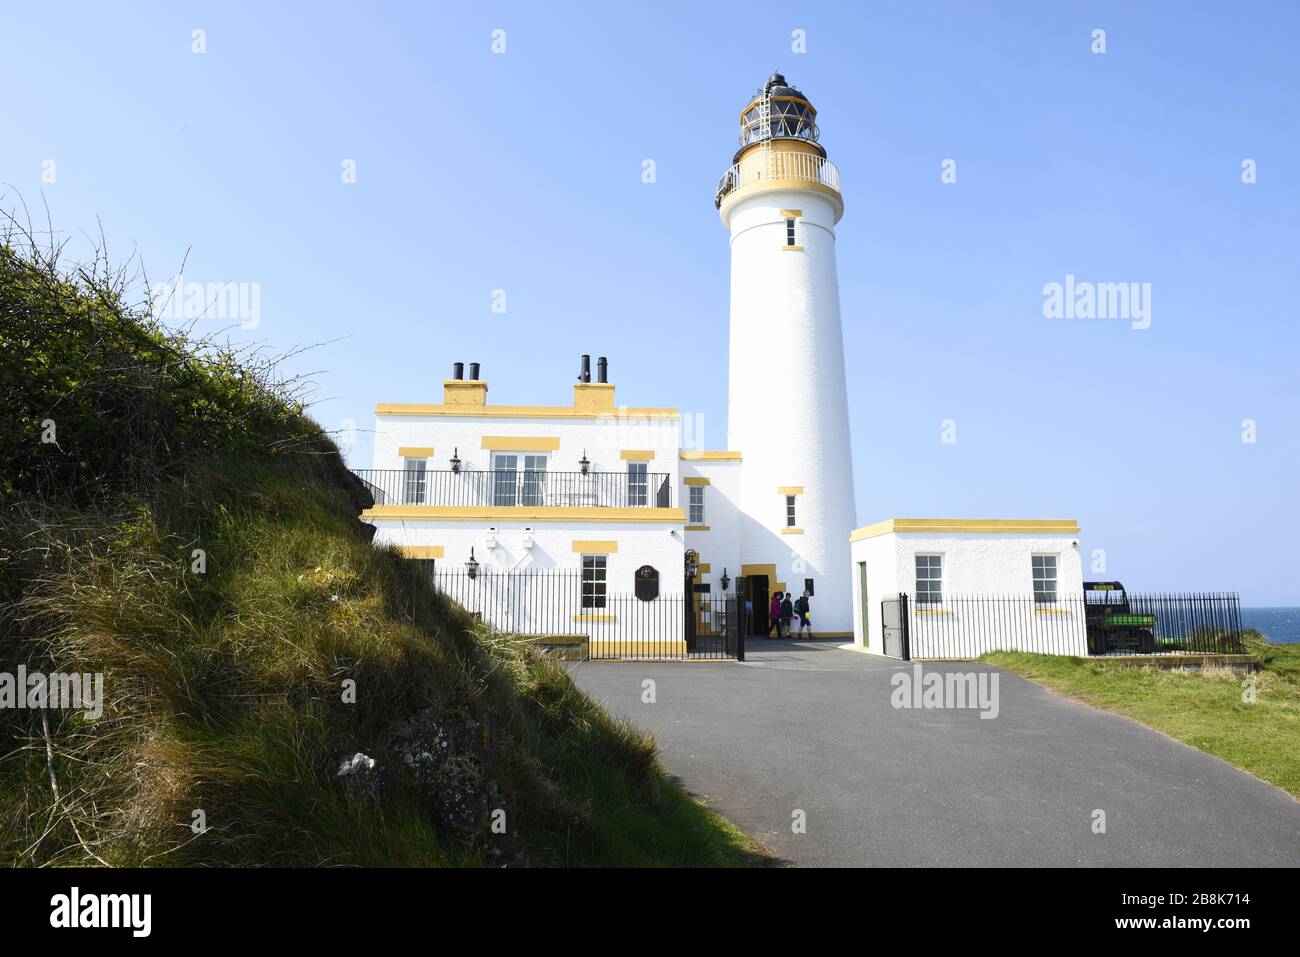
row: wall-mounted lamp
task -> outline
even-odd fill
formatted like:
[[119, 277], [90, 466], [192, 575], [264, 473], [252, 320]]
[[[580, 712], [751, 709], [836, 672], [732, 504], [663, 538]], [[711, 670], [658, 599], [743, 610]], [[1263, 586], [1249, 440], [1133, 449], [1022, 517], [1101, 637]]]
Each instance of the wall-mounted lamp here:
[[475, 558], [472, 546], [469, 560], [465, 564], [467, 574], [470, 580], [476, 579], [480, 563]]
[[721, 577], [720, 582], [723, 592], [726, 592], [730, 584], [731, 580], [728, 575], [725, 566], [724, 571]]
[[459, 473], [461, 466], [461, 461], [458, 455], [458, 448], [454, 448], [452, 457], [450, 461], [451, 471], [454, 473]]
[[497, 548], [497, 531], [496, 527], [489, 527], [486, 534], [485, 543], [487, 549], [491, 553]]
[[685, 566], [686, 576], [690, 579], [694, 579], [699, 572], [698, 553], [693, 549], [688, 549], [685, 554]]
[[534, 543], [533, 530], [530, 526], [523, 529], [521, 542], [523, 550], [528, 550], [532, 549]]
[[581, 474], [586, 475], [589, 473], [590, 462], [587, 457], [584, 448], [583, 456], [579, 461], [580, 470]]

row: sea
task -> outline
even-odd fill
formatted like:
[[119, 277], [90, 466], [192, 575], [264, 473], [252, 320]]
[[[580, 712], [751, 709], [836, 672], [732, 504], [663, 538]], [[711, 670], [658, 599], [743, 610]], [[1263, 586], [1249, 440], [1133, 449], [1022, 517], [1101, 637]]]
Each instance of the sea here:
[[1241, 608], [1242, 627], [1258, 629], [1272, 643], [1300, 643], [1300, 607], [1261, 607], [1259, 608]]

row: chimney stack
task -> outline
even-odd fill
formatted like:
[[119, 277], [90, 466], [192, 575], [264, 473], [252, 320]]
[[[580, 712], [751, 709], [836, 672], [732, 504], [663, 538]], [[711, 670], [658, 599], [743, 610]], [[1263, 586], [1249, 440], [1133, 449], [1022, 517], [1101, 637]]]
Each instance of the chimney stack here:
[[465, 375], [465, 362], [453, 362], [452, 378], [444, 381], [444, 405], [469, 405], [482, 406], [486, 405], [487, 383], [480, 380], [480, 364], [476, 362], [469, 363], [468, 382]]
[[574, 409], [576, 413], [601, 415], [614, 413], [614, 386], [608, 383], [608, 360], [604, 357], [599, 357], [597, 364], [597, 382], [592, 382], [591, 365], [591, 356], [585, 353], [581, 357], [581, 367], [577, 382], [574, 387]]

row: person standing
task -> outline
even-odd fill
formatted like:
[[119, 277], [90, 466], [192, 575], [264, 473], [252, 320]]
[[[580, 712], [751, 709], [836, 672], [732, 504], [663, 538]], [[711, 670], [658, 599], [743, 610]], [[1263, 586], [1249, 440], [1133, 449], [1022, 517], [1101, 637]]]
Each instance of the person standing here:
[[803, 637], [806, 631], [809, 640], [813, 640], [814, 636], [811, 631], [810, 620], [810, 594], [806, 589], [795, 603], [795, 610], [798, 616], [799, 622], [799, 636]]
[[791, 624], [794, 614], [793, 605], [791, 599], [792, 593], [785, 593], [784, 599], [781, 603], [781, 614], [782, 630], [786, 638], [791, 637]]
[[777, 631], [775, 637], [780, 638], [780, 621], [783, 593], [778, 591], [773, 596], [769, 608], [769, 620], [768, 639], [773, 638], [773, 630]]

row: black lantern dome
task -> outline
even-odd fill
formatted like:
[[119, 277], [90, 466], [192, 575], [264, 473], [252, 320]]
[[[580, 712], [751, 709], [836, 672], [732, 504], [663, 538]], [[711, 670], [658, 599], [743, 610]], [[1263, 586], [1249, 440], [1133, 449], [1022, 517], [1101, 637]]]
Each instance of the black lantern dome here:
[[779, 73], [773, 73], [760, 90], [756, 92], [741, 114], [739, 139], [740, 147], [733, 162], [750, 146], [766, 141], [781, 139], [801, 140], [814, 145], [824, 157], [825, 152], [818, 143], [819, 133], [816, 123], [816, 109], [802, 92], [788, 83], [785, 77]]

